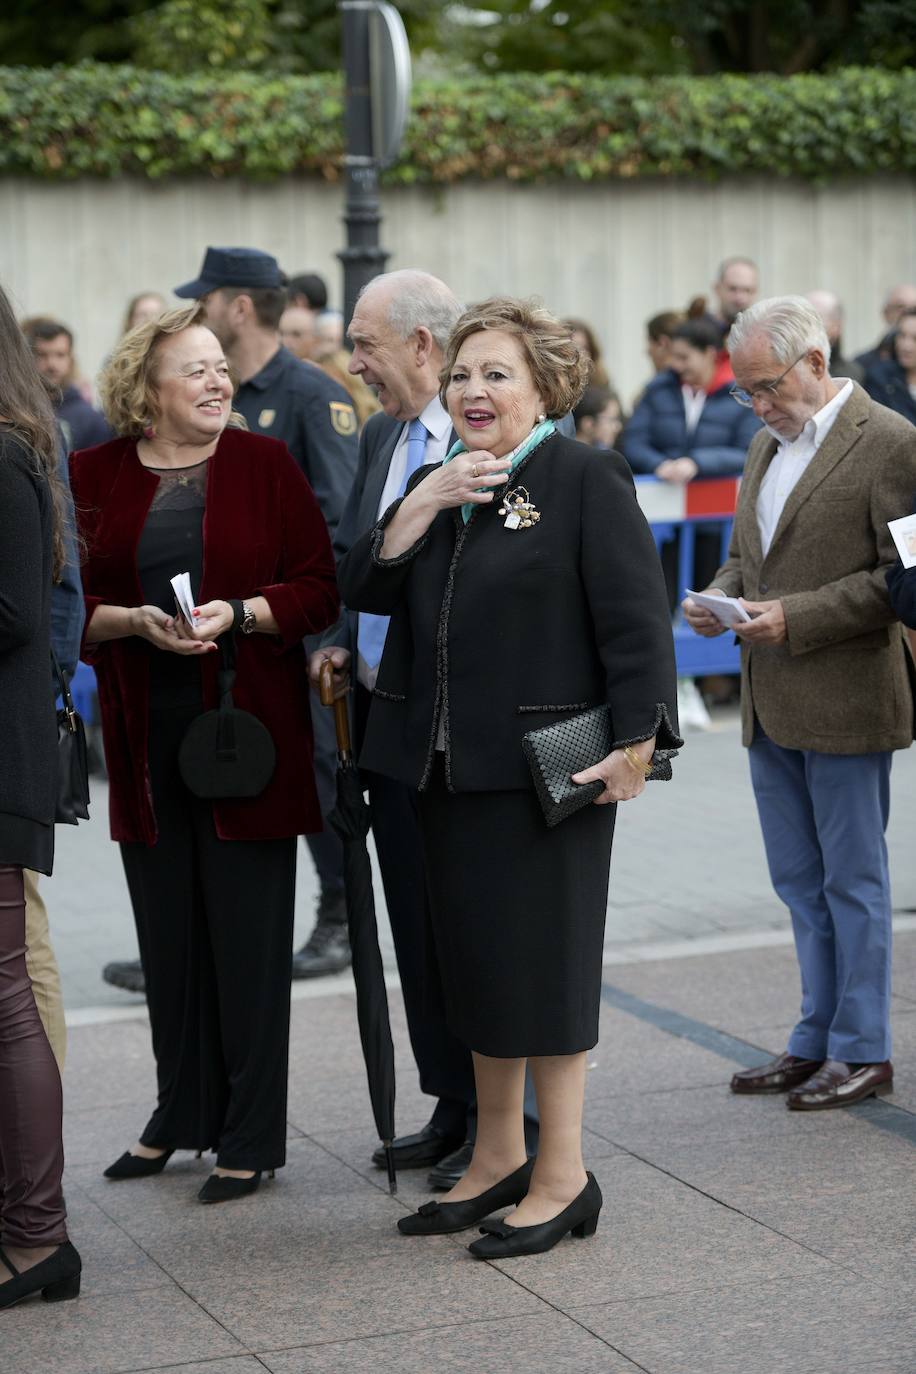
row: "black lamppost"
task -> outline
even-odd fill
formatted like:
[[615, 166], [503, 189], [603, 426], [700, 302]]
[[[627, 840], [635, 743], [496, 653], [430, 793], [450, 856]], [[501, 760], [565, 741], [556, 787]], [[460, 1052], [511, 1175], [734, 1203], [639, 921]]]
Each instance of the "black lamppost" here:
[[346, 153], [345, 157], [346, 197], [344, 217], [347, 233], [346, 247], [337, 254], [343, 265], [344, 327], [348, 327], [360, 288], [385, 268], [389, 254], [379, 243], [381, 218], [378, 188], [378, 171], [397, 155], [406, 118], [410, 87], [409, 49], [400, 15], [386, 0], [338, 0], [342, 20], [343, 62], [346, 86]]

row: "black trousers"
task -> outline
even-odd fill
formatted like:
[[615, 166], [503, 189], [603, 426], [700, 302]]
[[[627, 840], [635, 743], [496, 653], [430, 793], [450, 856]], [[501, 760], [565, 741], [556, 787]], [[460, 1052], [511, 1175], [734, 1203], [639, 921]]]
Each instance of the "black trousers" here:
[[447, 1027], [429, 917], [425, 868], [417, 816], [417, 791], [393, 779], [367, 772], [372, 827], [393, 935], [411, 1045], [418, 1068], [421, 1091], [438, 1099], [430, 1121], [446, 1135], [462, 1136], [468, 1131], [468, 1114], [475, 1100], [473, 1066], [469, 1050]]
[[140, 1139], [147, 1147], [216, 1150], [220, 1167], [247, 1170], [275, 1169], [285, 1163], [290, 988], [296, 852], [296, 840], [224, 841], [216, 837], [211, 804], [196, 798], [183, 786], [176, 757], [185, 730], [199, 709], [181, 707], [150, 712], [148, 758], [159, 837], [155, 846], [124, 842], [121, 849], [144, 971], [158, 1081], [158, 1103]]

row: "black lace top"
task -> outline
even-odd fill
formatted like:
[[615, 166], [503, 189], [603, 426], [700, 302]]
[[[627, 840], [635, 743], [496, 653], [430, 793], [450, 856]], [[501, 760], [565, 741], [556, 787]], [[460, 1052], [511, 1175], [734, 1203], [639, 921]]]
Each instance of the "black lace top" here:
[[[149, 468], [160, 479], [137, 548], [137, 568], [145, 604], [158, 606], [172, 615], [176, 614], [175, 598], [170, 579], [178, 573], [189, 572], [193, 596], [198, 596], [203, 570], [203, 518], [205, 509], [208, 459], [181, 469]], [[150, 647], [150, 707], [197, 705], [201, 700], [199, 663], [195, 659]]]

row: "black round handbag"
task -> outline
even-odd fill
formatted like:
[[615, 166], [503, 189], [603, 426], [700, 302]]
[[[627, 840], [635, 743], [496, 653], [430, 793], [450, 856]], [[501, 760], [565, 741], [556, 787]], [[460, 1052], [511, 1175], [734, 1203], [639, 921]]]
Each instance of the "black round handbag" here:
[[234, 636], [230, 633], [221, 638], [222, 666], [218, 674], [219, 705], [217, 709], [205, 712], [191, 723], [180, 746], [178, 761], [181, 776], [189, 790], [202, 799], [248, 798], [258, 796], [268, 784], [275, 770], [276, 750], [272, 737], [263, 723], [250, 713], [236, 707], [232, 695], [235, 678]]

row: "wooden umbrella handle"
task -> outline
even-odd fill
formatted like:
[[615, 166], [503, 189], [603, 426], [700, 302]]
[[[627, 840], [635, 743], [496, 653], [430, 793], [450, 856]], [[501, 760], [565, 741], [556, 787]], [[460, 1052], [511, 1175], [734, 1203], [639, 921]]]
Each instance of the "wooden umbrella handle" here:
[[319, 696], [322, 705], [326, 707], [333, 706], [335, 714], [335, 726], [338, 752], [349, 754], [351, 749], [348, 706], [346, 696], [334, 699], [333, 665], [328, 658], [322, 662], [319, 672]]

